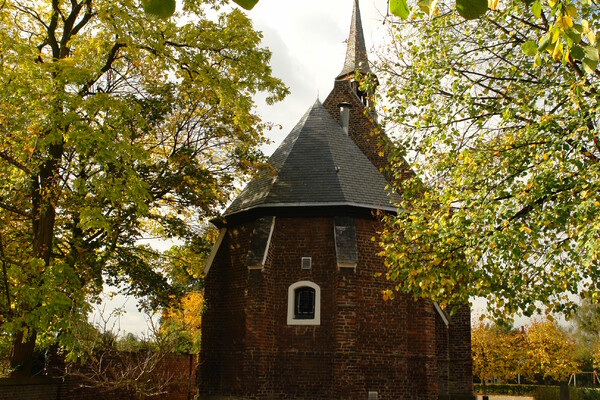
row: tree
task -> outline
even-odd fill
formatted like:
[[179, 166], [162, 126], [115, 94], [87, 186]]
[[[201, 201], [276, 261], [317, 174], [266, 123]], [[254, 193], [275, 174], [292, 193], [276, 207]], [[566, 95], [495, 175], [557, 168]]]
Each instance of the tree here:
[[218, 235], [218, 229], [211, 229], [192, 246], [174, 246], [170, 248], [163, 269], [169, 276], [173, 285], [182, 288], [180, 296], [168, 307], [162, 308], [160, 323], [160, 331], [164, 334], [178, 337], [175, 352], [193, 354], [198, 353], [200, 349], [201, 333], [201, 323], [204, 310], [203, 283], [203, 277], [202, 273], [205, 262]]
[[556, 322], [548, 320], [534, 320], [526, 331], [512, 330], [503, 329], [497, 325], [479, 324], [472, 329], [473, 374], [485, 382], [486, 379], [496, 378], [502, 381], [516, 380], [518, 375], [526, 377], [531, 381], [537, 378], [560, 381], [579, 371], [579, 363], [575, 349], [575, 342], [573, 338], [561, 329]]
[[[524, 3], [500, 3], [497, 8], [475, 22], [458, 19], [446, 3], [440, 3], [434, 16], [424, 19], [425, 13], [416, 10], [413, 19], [397, 25], [381, 59], [379, 77], [387, 89], [381, 103], [387, 107], [384, 118], [388, 129], [397, 128], [391, 162], [391, 172], [398, 178], [393, 187], [403, 195], [398, 215], [387, 217], [381, 243], [387, 267], [386, 275], [396, 290], [409, 293], [416, 298], [427, 297], [445, 306], [465, 303], [477, 296], [487, 298], [492, 315], [510, 315], [519, 312], [529, 316], [538, 311], [570, 313], [577, 306], [577, 295], [596, 303], [599, 299], [600, 165], [600, 142], [598, 136], [598, 70], [571, 55], [554, 56], [560, 33], [544, 44], [547, 62], [540, 63], [522, 51], [528, 44], [547, 33], [558, 17], [541, 10], [538, 18]], [[586, 37], [598, 24], [597, 15], [587, 6], [577, 10], [589, 26], [573, 24], [585, 34], [570, 31], [588, 46], [595, 46], [595, 37]], [[408, 179], [401, 157], [407, 158], [414, 174]], [[586, 74], [582, 69], [592, 67], [592, 74]]]
[[532, 379], [534, 375], [539, 375], [544, 379], [549, 378], [555, 381], [564, 381], [573, 373], [579, 372], [579, 368], [575, 350], [575, 341], [565, 333], [558, 325], [555, 321], [547, 321], [534, 320], [527, 330], [527, 358], [528, 370]]
[[203, 292], [197, 291], [193, 291], [184, 295], [176, 306], [163, 310], [160, 323], [161, 330], [168, 334], [172, 334], [177, 336], [177, 341], [174, 351], [179, 353], [196, 354], [200, 351], [201, 337], [201, 322], [204, 309]]
[[583, 369], [589, 371], [595, 368], [594, 361], [597, 346], [600, 342], [600, 305], [592, 303], [588, 300], [581, 302], [571, 320], [574, 324], [573, 331], [573, 336], [577, 345], [577, 356]]
[[269, 101], [281, 100], [288, 91], [271, 73], [268, 51], [260, 47], [260, 37], [246, 16], [237, 10], [217, 13], [221, 1], [184, 0], [178, 19], [163, 20], [147, 18], [138, 1], [78, 0], [6, 0], [0, 6], [0, 194], [1, 328], [13, 342], [11, 364], [14, 369], [28, 362], [38, 335], [56, 335], [65, 341], [74, 319], [84, 319], [89, 305], [105, 284], [124, 285], [128, 293], [151, 298], [153, 304], [166, 304], [176, 292], [159, 268], [156, 252], [139, 240], [150, 235], [192, 242], [203, 234], [202, 222], [227, 202], [238, 180], [255, 170], [262, 158], [256, 146], [264, 142], [264, 125], [253, 111], [252, 95], [259, 91], [267, 92]]
[[525, 374], [526, 363], [524, 355], [526, 347], [526, 339], [525, 335], [519, 332], [510, 330], [504, 330], [496, 325], [484, 324], [478, 324], [472, 328], [472, 342], [473, 374], [479, 378], [484, 385], [487, 379], [497, 378], [503, 381], [515, 380], [518, 374]]

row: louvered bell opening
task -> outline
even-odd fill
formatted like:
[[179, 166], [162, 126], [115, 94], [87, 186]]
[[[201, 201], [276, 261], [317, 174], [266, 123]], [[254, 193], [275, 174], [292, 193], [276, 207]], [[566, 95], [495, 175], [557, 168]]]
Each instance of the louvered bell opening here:
[[346, 134], [348, 134], [349, 130], [349, 124], [350, 112], [351, 104], [347, 102], [343, 102], [339, 104], [340, 110], [340, 125], [343, 129]]

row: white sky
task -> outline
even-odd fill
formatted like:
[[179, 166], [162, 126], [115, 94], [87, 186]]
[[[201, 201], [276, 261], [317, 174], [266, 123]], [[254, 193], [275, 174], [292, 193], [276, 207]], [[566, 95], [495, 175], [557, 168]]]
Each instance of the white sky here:
[[[273, 75], [283, 80], [290, 90], [290, 95], [283, 101], [272, 106], [267, 106], [261, 98], [257, 99], [259, 113], [265, 120], [282, 126], [266, 133], [272, 144], [262, 149], [267, 155], [271, 154], [314, 102], [318, 95], [322, 102], [332, 89], [335, 77], [341, 72], [345, 58], [346, 46], [345, 42], [349, 33], [353, 4], [353, 0], [259, 0], [258, 4], [247, 13], [252, 20], [256, 30], [263, 32], [263, 45], [269, 48], [272, 53], [271, 65], [273, 69]], [[111, 300], [107, 299], [103, 305], [103, 314], [106, 319], [114, 308], [123, 308], [125, 312], [115, 326], [122, 333], [129, 332], [140, 335], [147, 331], [146, 317], [137, 311], [135, 299], [129, 299], [118, 294]], [[383, 19], [386, 12], [387, 0], [360, 0], [360, 8], [367, 50], [371, 49], [384, 32]], [[96, 322], [100, 320], [98, 312], [93, 316]]]
[[[323, 101], [332, 89], [335, 77], [341, 72], [344, 62], [353, 4], [353, 0], [305, 0], [301, 2], [289, 0], [259, 0], [258, 4], [248, 14], [254, 23], [255, 29], [264, 33], [263, 43], [271, 50], [273, 74], [283, 80], [290, 89], [290, 94], [284, 101], [272, 106], [261, 105], [258, 109], [264, 120], [282, 125], [282, 129], [274, 129], [268, 136], [274, 143], [263, 150], [269, 155], [292, 129], [318, 97]], [[386, 12], [387, 0], [361, 0], [360, 7], [366, 44], [369, 51], [384, 31], [382, 22]]]

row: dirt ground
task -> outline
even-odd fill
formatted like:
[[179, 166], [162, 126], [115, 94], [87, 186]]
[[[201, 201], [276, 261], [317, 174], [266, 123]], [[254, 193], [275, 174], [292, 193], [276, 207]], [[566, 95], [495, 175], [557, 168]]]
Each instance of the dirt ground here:
[[[534, 398], [530, 396], [518, 396], [498, 395], [487, 395], [489, 396], [489, 400], [534, 400]], [[482, 395], [477, 395], [477, 400], [482, 400]]]

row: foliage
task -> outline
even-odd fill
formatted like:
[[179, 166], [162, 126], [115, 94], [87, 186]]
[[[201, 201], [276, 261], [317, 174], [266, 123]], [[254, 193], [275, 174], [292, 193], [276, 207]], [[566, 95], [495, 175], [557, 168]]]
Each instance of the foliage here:
[[525, 375], [527, 366], [525, 353], [527, 337], [520, 332], [502, 330], [496, 326], [487, 324], [478, 324], [472, 330], [472, 337], [471, 344], [473, 363], [473, 374], [483, 382], [489, 379], [496, 378], [504, 382], [516, 379], [518, 374]]
[[38, 334], [56, 335], [66, 342], [75, 320], [84, 320], [90, 303], [106, 284], [125, 287], [128, 294], [149, 298], [150, 306], [165, 304], [180, 293], [160, 270], [162, 263], [155, 250], [139, 241], [145, 237], [178, 238], [191, 244], [204, 234], [204, 220], [219, 211], [236, 187], [236, 181], [253, 172], [262, 158], [257, 148], [264, 140], [265, 125], [253, 111], [253, 94], [266, 91], [269, 101], [281, 100], [288, 90], [271, 74], [269, 51], [260, 47], [261, 35], [254, 30], [250, 21], [241, 11], [219, 12], [220, 0], [184, 0], [177, 20], [148, 19], [138, 0], [49, 0], [45, 1], [7, 0], [0, 5], [0, 177], [0, 205], [1, 329], [13, 339], [13, 367], [27, 360]]
[[579, 368], [576, 357], [574, 340], [567, 335], [564, 331], [560, 329], [557, 323], [553, 321], [547, 321], [534, 320], [527, 330], [527, 367], [530, 379], [535, 375], [541, 376], [544, 379], [548, 378], [554, 381], [566, 381], [571, 374], [579, 372]]
[[[510, 8], [524, 5], [543, 27], [542, 36], [537, 36], [522, 44], [522, 49], [525, 54], [535, 58], [535, 63], [539, 65], [548, 58], [547, 51], [550, 55], [549, 60], [562, 60], [563, 64], [572, 63], [579, 59], [585, 73], [592, 74], [597, 67], [599, 54], [596, 44], [596, 37], [595, 26], [590, 29], [589, 18], [597, 12], [592, 0], [521, 0], [515, 0], [503, 5], [499, 0], [456, 0], [455, 9], [460, 16], [467, 20], [477, 19], [483, 16], [489, 10], [495, 11], [504, 6]], [[407, 0], [388, 0], [390, 13], [403, 19], [407, 19], [411, 13]], [[439, 0], [417, 0], [417, 5], [419, 10], [430, 17], [439, 14], [440, 10], [437, 6]]]
[[589, 371], [595, 368], [594, 363], [594, 359], [597, 352], [597, 347], [600, 342], [600, 305], [591, 303], [589, 300], [584, 300], [579, 305], [576, 312], [572, 316], [571, 320], [574, 324], [573, 335], [576, 341], [578, 358], [581, 360], [582, 368]]
[[516, 381], [518, 374], [532, 382], [537, 379], [557, 381], [564, 381], [573, 373], [579, 371], [574, 340], [559, 328], [555, 321], [533, 321], [526, 331], [510, 330], [504, 330], [494, 325], [484, 324], [476, 325], [472, 331], [473, 374], [483, 382], [489, 379], [496, 378], [503, 382]]
[[204, 310], [203, 293], [203, 280], [202, 271], [207, 257], [218, 235], [218, 229], [209, 229], [206, 234], [199, 238], [195, 243], [188, 245], [171, 247], [168, 252], [169, 256], [163, 268], [170, 278], [172, 285], [181, 288], [183, 294], [175, 299], [169, 306], [162, 309], [160, 324], [160, 329], [163, 334], [171, 334], [177, 336], [175, 351], [179, 353], [194, 354], [198, 353], [200, 349], [201, 333], [201, 321]]
[[592, 356], [593, 366], [596, 370], [600, 370], [600, 340], [599, 338], [593, 346], [592, 351]]
[[526, 396], [534, 394], [539, 387], [539, 385], [527, 385], [519, 384], [521, 385], [511, 384], [501, 384], [485, 385], [485, 389], [482, 384], [473, 383], [473, 389], [475, 394], [483, 394], [485, 390], [485, 393], [490, 394], [505, 395], [522, 396]]
[[[395, 290], [409, 293], [415, 298], [427, 297], [445, 307], [466, 303], [475, 296], [487, 299], [492, 316], [520, 314], [530, 316], [539, 311], [570, 313], [577, 305], [575, 295], [598, 303], [600, 284], [599, 240], [600, 220], [600, 142], [598, 136], [598, 70], [586, 75], [583, 71], [584, 65], [576, 57], [549, 58], [541, 64], [522, 52], [525, 44], [546, 34], [551, 22], [545, 9], [538, 19], [524, 3], [499, 2], [498, 8], [477, 21], [464, 21], [454, 14], [447, 3], [439, 2], [437, 13], [429, 20], [422, 11], [414, 10], [414, 18], [396, 25], [379, 62], [379, 78], [386, 90], [380, 102], [385, 106], [385, 127], [397, 132], [391, 159], [391, 172], [397, 179], [393, 188], [403, 195], [398, 215], [387, 217], [381, 243], [387, 269], [386, 276], [392, 283], [388, 296]], [[587, 6], [579, 10], [593, 33], [599, 18]], [[408, 179], [402, 158], [406, 158], [415, 173]], [[596, 43], [582, 35], [588, 46]]]
[[195, 354], [199, 352], [201, 340], [201, 322], [204, 309], [203, 292], [194, 291], [183, 296], [177, 306], [162, 310], [161, 323], [161, 331], [174, 333], [177, 337], [177, 343], [174, 351], [178, 353]]
[[520, 332], [502, 329], [495, 325], [483, 324], [479, 324], [474, 327], [471, 332], [471, 350], [473, 357], [473, 375], [476, 376], [483, 382], [489, 379], [495, 378], [505, 382], [516, 379], [518, 374], [525, 375], [527, 364], [524, 355], [527, 339], [525, 335]]

